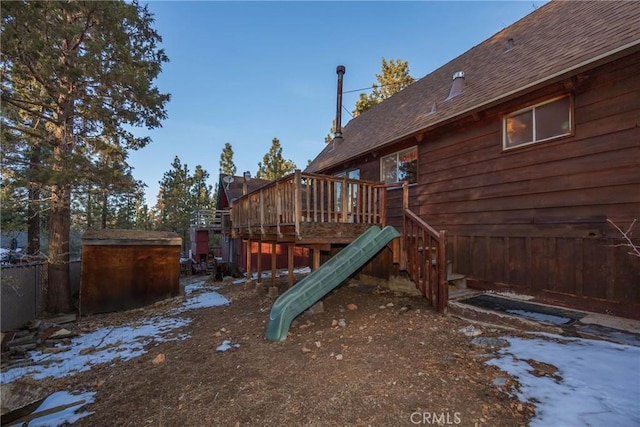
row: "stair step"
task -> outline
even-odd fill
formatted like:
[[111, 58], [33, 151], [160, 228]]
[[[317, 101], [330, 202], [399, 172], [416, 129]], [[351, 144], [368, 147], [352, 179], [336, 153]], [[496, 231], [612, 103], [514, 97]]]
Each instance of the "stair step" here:
[[466, 275], [453, 273], [449, 273], [447, 276], [447, 280], [449, 284], [453, 285], [459, 290], [465, 289], [467, 288], [466, 283]]
[[476, 290], [466, 288], [464, 289], [460, 289], [450, 290], [449, 293], [449, 299], [452, 300], [457, 299], [461, 299], [474, 296], [480, 294], [480, 292]]

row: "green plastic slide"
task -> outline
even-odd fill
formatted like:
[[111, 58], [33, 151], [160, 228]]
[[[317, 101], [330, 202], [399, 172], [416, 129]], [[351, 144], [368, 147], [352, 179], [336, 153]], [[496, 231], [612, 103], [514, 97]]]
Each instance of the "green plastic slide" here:
[[274, 303], [271, 310], [267, 327], [266, 338], [271, 341], [285, 341], [292, 320], [310, 307], [343, 282], [374, 256], [386, 245], [400, 234], [394, 227], [388, 226], [381, 230], [378, 226], [372, 226], [337, 254], [319, 268], [311, 273], [302, 280], [282, 294]]

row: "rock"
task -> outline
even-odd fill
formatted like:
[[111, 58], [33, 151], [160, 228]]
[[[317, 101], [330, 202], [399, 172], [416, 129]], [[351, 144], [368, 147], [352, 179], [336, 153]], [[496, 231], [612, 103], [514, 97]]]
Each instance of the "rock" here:
[[379, 309], [386, 309], [386, 306], [385, 305], [381, 305], [380, 307], [379, 305]]
[[302, 347], [302, 352], [304, 353], [308, 353], [312, 351], [312, 350], [308, 348], [305, 346]]
[[157, 365], [165, 362], [166, 358], [164, 354], [163, 353], [159, 353], [152, 361], [153, 365]]
[[338, 320], [334, 319], [333, 318], [331, 325], [331, 327], [337, 327], [338, 325]]
[[346, 321], [345, 319], [340, 319], [338, 322], [338, 326], [339, 326], [343, 328], [347, 326]]
[[319, 314], [324, 312], [324, 306], [322, 301], [318, 301], [318, 302], [311, 306], [306, 312], [307, 314], [312, 315]]
[[474, 337], [478, 336], [482, 334], [482, 330], [478, 329], [472, 325], [469, 325], [458, 330], [462, 333], [466, 336], [469, 337]]
[[319, 341], [317, 341], [314, 343], [317, 348], [320, 348], [321, 346], [321, 342]]
[[347, 310], [352, 311], [359, 309], [357, 308], [359, 307], [355, 304], [351, 303], [347, 305]]
[[336, 360], [343, 360], [343, 355], [341, 354], [337, 354], [335, 357]]
[[387, 307], [391, 308], [392, 307], [395, 305], [391, 302], [389, 303], [387, 303], [386, 306]]
[[504, 339], [500, 338], [492, 337], [476, 337], [471, 340], [471, 343], [479, 347], [488, 348], [500, 348], [509, 345], [508, 341]]

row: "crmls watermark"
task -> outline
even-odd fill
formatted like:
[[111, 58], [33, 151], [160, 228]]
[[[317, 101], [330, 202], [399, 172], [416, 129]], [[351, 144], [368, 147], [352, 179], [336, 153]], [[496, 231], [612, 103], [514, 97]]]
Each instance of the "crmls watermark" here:
[[459, 425], [462, 421], [460, 412], [447, 412], [415, 412], [411, 413], [410, 418], [411, 423], [417, 425], [438, 425], [442, 426], [451, 425]]

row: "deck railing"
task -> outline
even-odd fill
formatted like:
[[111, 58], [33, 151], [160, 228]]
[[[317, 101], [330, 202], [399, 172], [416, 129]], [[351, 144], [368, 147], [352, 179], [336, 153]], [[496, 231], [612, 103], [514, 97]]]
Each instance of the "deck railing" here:
[[253, 234], [264, 234], [267, 227], [276, 229], [277, 234], [281, 234], [285, 226], [293, 227], [296, 235], [300, 237], [301, 225], [305, 223], [357, 223], [386, 225], [386, 184], [331, 176], [303, 173], [298, 170], [294, 173], [267, 185], [236, 200], [231, 211], [233, 228], [237, 231], [243, 230]]
[[446, 242], [446, 234], [445, 230], [437, 231], [408, 208], [408, 186], [405, 184], [403, 202], [404, 207], [402, 243], [406, 265], [402, 266], [408, 273], [411, 279], [424, 296], [430, 300], [432, 306], [440, 312], [446, 312], [448, 297]]
[[191, 217], [190, 226], [197, 228], [208, 228], [213, 229], [218, 231], [222, 230], [224, 225], [223, 223], [224, 217], [229, 215], [229, 210], [219, 210], [201, 209], [192, 212]]

